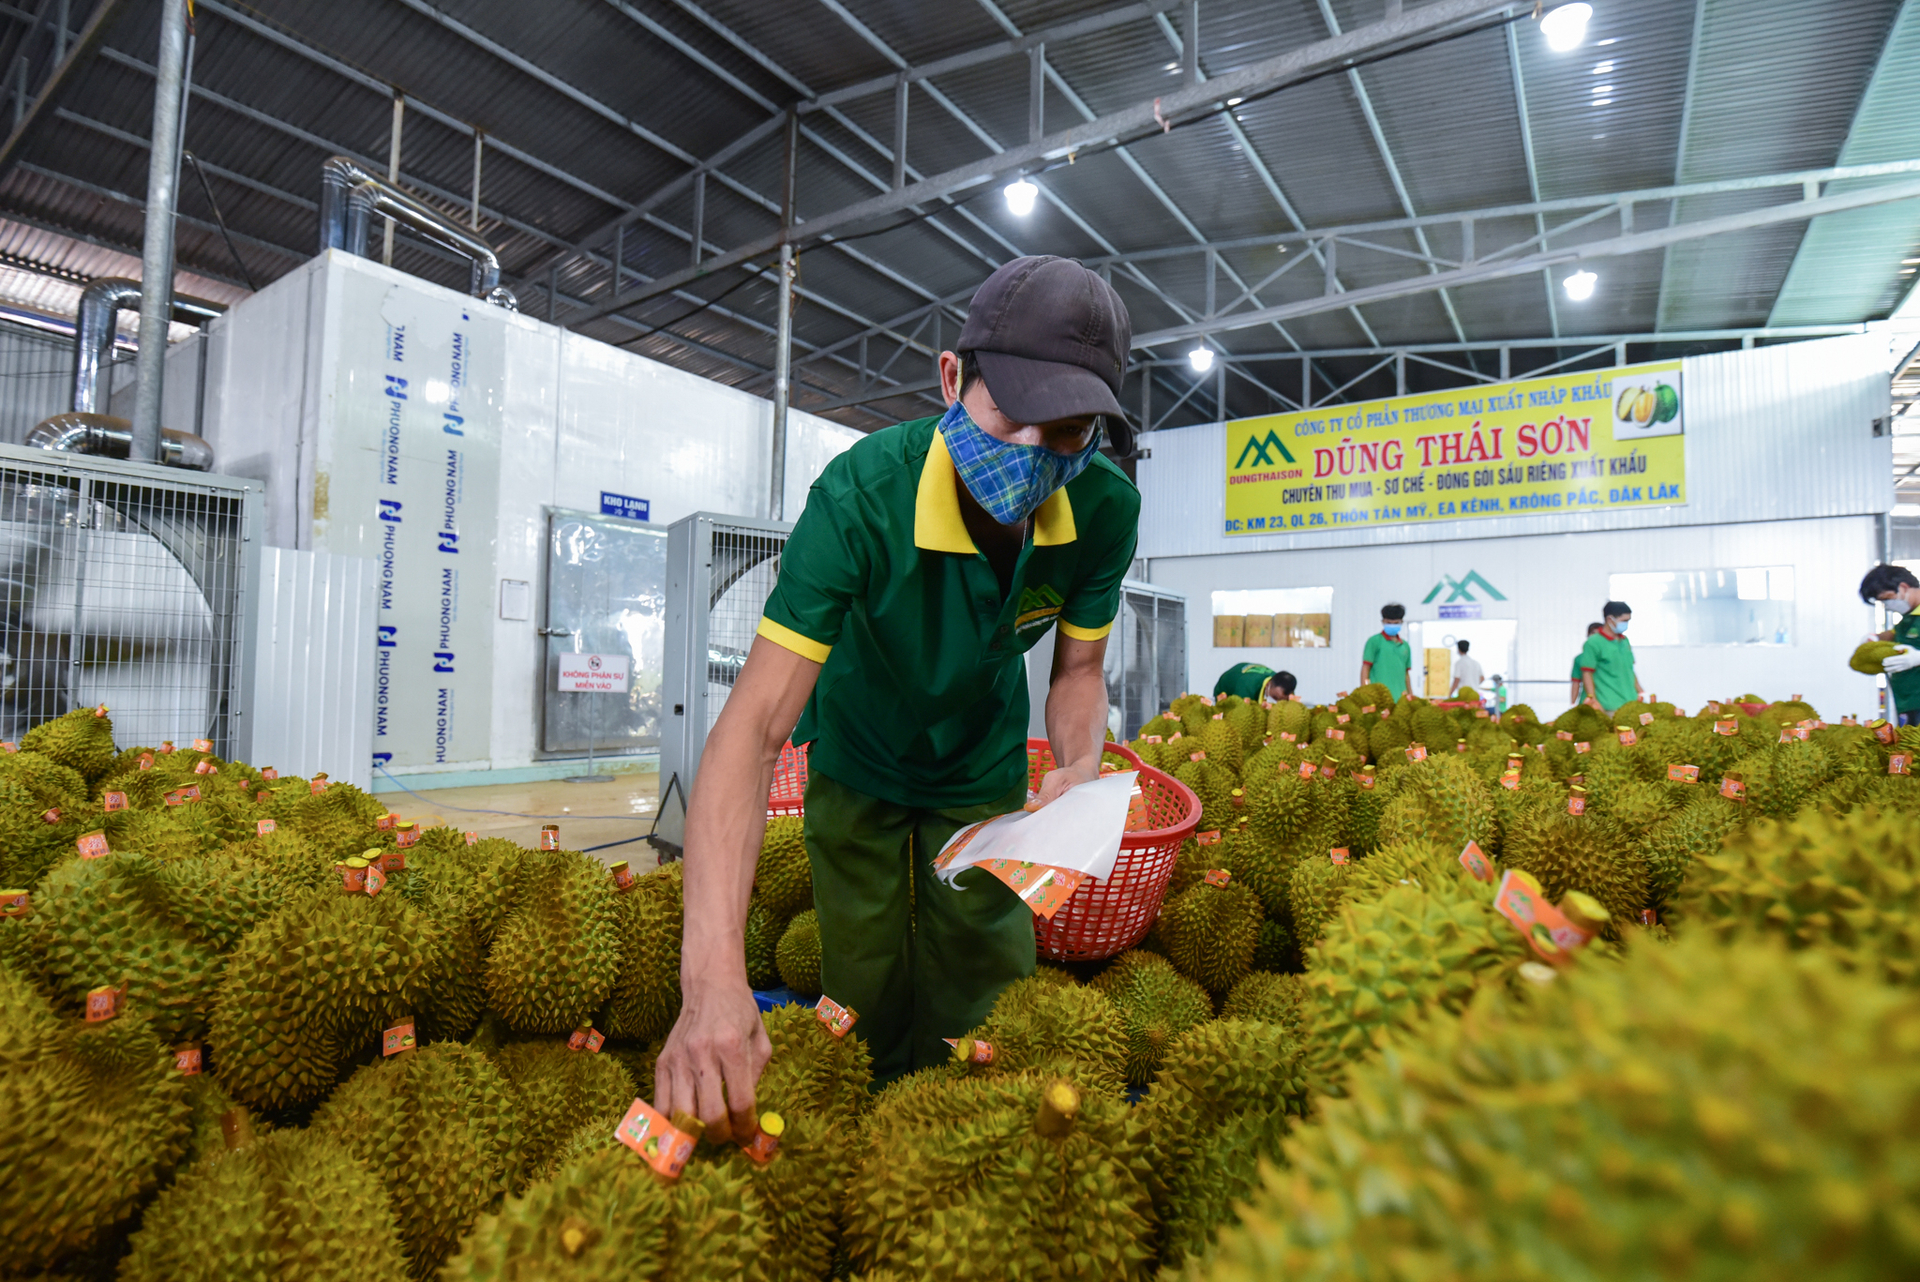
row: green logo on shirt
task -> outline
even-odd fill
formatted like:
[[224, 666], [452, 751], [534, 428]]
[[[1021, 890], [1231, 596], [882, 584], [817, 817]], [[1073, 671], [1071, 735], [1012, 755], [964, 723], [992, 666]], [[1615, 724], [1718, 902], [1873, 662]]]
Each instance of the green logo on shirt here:
[[1028, 587], [1023, 590], [1014, 627], [1017, 633], [1033, 627], [1043, 627], [1059, 614], [1064, 604], [1058, 593], [1049, 585], [1044, 584], [1037, 587]]

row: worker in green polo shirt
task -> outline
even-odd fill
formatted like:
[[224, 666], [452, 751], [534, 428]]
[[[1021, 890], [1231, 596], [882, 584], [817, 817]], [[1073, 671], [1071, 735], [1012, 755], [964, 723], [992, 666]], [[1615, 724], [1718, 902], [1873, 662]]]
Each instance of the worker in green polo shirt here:
[[1867, 604], [1882, 604], [1895, 619], [1893, 628], [1877, 634], [1879, 640], [1893, 642], [1906, 647], [1906, 651], [1888, 656], [1883, 662], [1894, 721], [1899, 725], [1920, 725], [1920, 580], [1902, 566], [1883, 564], [1868, 572], [1860, 586], [1861, 597]]
[[880, 1083], [948, 1058], [946, 1042], [981, 1023], [1002, 988], [1036, 968], [1032, 911], [982, 868], [963, 871], [950, 886], [933, 874], [932, 861], [952, 834], [970, 823], [1020, 809], [1027, 799], [1025, 652], [1058, 625], [1044, 720], [1057, 767], [1040, 782], [1041, 805], [1097, 777], [1109, 710], [1101, 663], [1135, 545], [1140, 496], [1121, 470], [1098, 453], [1104, 432], [1124, 454], [1132, 440], [1117, 399], [1131, 340], [1123, 302], [1098, 275], [1067, 259], [1030, 256], [998, 269], [974, 296], [956, 346], [938, 361], [947, 413], [874, 432], [835, 459], [815, 482], [786, 546], [756, 639], [708, 739], [686, 822], [682, 1011], [656, 1064], [657, 1107], [694, 1111], [717, 1136], [752, 1132], [755, 1083], [771, 1052], [745, 975], [743, 929], [776, 759], [785, 740], [812, 744], [804, 810], [827, 997], [854, 1011]]
[[1579, 661], [1585, 703], [1611, 717], [1618, 708], [1637, 699], [1643, 689], [1636, 678], [1633, 651], [1625, 636], [1632, 613], [1625, 602], [1608, 601], [1603, 607], [1603, 627], [1588, 636]]
[[[1576, 654], [1571, 662], [1569, 701], [1570, 705], [1576, 705], [1582, 702], [1585, 695], [1581, 662], [1584, 649], [1583, 642], [1583, 651]], [[1596, 622], [1587, 624], [1586, 635], [1590, 637], [1599, 632], [1605, 627], [1605, 623]]]
[[1363, 659], [1360, 670], [1360, 685], [1376, 682], [1387, 687], [1396, 701], [1406, 695], [1412, 650], [1403, 635], [1405, 609], [1401, 604], [1386, 604], [1381, 611], [1381, 630], [1369, 637], [1363, 649]]
[[1217, 681], [1213, 693], [1215, 700], [1227, 694], [1250, 700], [1285, 700], [1292, 696], [1296, 687], [1296, 678], [1290, 673], [1280, 672], [1260, 664], [1247, 662], [1234, 665], [1225, 671]]

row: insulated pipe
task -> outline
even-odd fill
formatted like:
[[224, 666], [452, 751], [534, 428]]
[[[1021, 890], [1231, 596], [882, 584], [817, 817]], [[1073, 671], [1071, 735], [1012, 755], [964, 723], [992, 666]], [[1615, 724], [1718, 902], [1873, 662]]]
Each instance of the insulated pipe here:
[[494, 251], [484, 240], [385, 179], [370, 173], [345, 156], [334, 156], [323, 164], [320, 222], [321, 249], [338, 248], [363, 257], [373, 216], [391, 217], [432, 242], [472, 260], [470, 294], [507, 306], [500, 297], [500, 263]]
[[[25, 447], [128, 460], [131, 456], [132, 434], [128, 419], [88, 412], [69, 412], [49, 417], [29, 431], [24, 441]], [[210, 444], [199, 436], [163, 427], [161, 431], [162, 462], [169, 466], [212, 472], [214, 457]]]
[[79, 305], [75, 341], [75, 369], [72, 387], [71, 410], [92, 415], [104, 409], [99, 384], [101, 366], [115, 339], [117, 312], [123, 309], [139, 309], [142, 295], [140, 283], [123, 278], [103, 278], [91, 282], [82, 293]]
[[142, 280], [151, 286], [143, 291], [130, 457], [140, 461], [158, 462], [162, 456], [160, 417], [171, 306], [174, 260], [174, 231], [180, 151], [181, 108], [185, 84], [187, 0], [162, 0], [142, 258]]

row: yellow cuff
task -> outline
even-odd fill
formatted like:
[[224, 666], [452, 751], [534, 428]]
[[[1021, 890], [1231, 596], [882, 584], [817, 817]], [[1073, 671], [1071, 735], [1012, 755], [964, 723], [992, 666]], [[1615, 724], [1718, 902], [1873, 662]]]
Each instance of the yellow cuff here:
[[1084, 628], [1062, 621], [1058, 624], [1059, 631], [1064, 635], [1073, 639], [1085, 641], [1094, 641], [1103, 639], [1112, 631], [1113, 622], [1097, 628]]
[[813, 640], [764, 616], [757, 629], [758, 635], [802, 657], [818, 663], [825, 663], [832, 647]]

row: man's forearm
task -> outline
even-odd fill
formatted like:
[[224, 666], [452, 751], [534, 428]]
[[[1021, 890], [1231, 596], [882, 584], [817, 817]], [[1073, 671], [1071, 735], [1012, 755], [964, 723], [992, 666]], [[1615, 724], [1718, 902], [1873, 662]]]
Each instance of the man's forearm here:
[[1582, 686], [1586, 698], [1593, 699], [1597, 702], [1597, 695], [1595, 689], [1592, 671], [1585, 671], [1582, 677]]
[[1103, 673], [1096, 669], [1090, 672], [1072, 671], [1059, 674], [1050, 684], [1045, 713], [1048, 736], [1056, 754], [1056, 765], [1063, 767], [1090, 766], [1096, 773], [1107, 727], [1108, 702]]
[[709, 735], [702, 758], [700, 777], [686, 821], [684, 905], [683, 985], [699, 982], [745, 982], [744, 923], [766, 819], [764, 798], [770, 791], [779, 748], [767, 756], [742, 718], [729, 725], [724, 715]]

